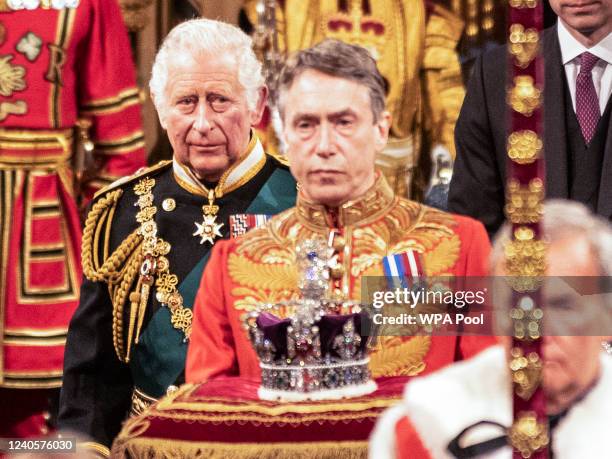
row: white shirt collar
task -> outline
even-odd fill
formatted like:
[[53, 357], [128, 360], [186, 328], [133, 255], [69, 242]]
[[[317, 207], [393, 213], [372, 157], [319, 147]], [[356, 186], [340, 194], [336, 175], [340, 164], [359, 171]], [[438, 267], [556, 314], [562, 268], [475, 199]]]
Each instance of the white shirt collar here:
[[571, 35], [566, 26], [561, 20], [557, 20], [557, 30], [561, 49], [562, 61], [564, 65], [570, 62], [583, 53], [587, 51], [603, 60], [609, 64], [612, 64], [612, 32], [598, 43], [589, 49], [583, 45]]

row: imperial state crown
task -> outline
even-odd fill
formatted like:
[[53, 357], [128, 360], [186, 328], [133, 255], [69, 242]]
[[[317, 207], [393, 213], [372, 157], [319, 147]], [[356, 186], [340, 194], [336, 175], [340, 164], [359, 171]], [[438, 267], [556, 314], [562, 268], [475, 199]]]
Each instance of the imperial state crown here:
[[296, 260], [301, 298], [274, 304], [261, 304], [245, 316], [245, 324], [251, 341], [259, 358], [262, 377], [258, 393], [261, 399], [290, 401], [336, 399], [364, 395], [376, 390], [376, 384], [370, 377], [368, 350], [373, 334], [373, 325], [368, 308], [354, 302], [328, 298], [329, 272], [336, 260], [332, 257], [333, 250], [323, 240], [309, 239], [296, 246]]

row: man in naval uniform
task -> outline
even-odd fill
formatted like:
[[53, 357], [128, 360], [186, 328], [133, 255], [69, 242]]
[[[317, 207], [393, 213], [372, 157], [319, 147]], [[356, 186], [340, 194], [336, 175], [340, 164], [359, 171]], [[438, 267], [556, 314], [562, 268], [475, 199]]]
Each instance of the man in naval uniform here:
[[[395, 195], [383, 175], [375, 171], [375, 157], [386, 146], [391, 116], [385, 109], [384, 81], [367, 49], [330, 39], [294, 55], [280, 74], [280, 106], [291, 171], [301, 185], [296, 206], [273, 218], [265, 227], [252, 231], [244, 237], [218, 244], [204, 273], [196, 301], [193, 333], [187, 358], [186, 377], [188, 382], [205, 381], [221, 375], [260, 376], [259, 363], [240, 318], [259, 303], [275, 303], [297, 296], [298, 288], [295, 265], [295, 247], [301, 241], [318, 237], [330, 242], [338, 261], [331, 273], [330, 290], [335, 298], [361, 301], [361, 276], [383, 276], [383, 257], [408, 255], [421, 259], [424, 268], [415, 275], [479, 276], [485, 273], [489, 242], [482, 225], [474, 220], [445, 213]], [[370, 367], [374, 377], [403, 375], [410, 376], [429, 372], [457, 359], [474, 354], [490, 343], [490, 339], [419, 336], [411, 337], [387, 336], [380, 338], [371, 358]]]
[[[370, 456], [377, 458], [415, 458], [482, 457], [511, 458], [512, 453], [505, 436], [505, 428], [512, 424], [512, 384], [508, 362], [510, 337], [507, 350], [501, 345], [492, 347], [472, 359], [450, 366], [436, 374], [408, 383], [402, 403], [389, 409], [379, 420], [370, 442]], [[550, 430], [548, 447], [552, 458], [607, 457], [612, 449], [610, 433], [612, 426], [612, 357], [602, 349], [602, 342], [611, 338], [602, 335], [612, 329], [612, 304], [604, 295], [579, 295], [580, 290], [569, 289], [567, 284], [548, 289], [544, 283], [545, 327], [547, 336], [543, 336], [543, 389]], [[548, 278], [579, 276], [581, 283], [590, 278], [601, 285], [609, 280], [612, 273], [612, 226], [600, 217], [596, 217], [582, 204], [557, 200], [544, 204], [543, 231], [550, 242], [547, 254]], [[503, 274], [503, 246], [509, 239], [510, 231], [507, 226], [502, 231], [494, 247], [492, 265], [495, 274]]]
[[[269, 215], [288, 208], [295, 202], [295, 182], [286, 167], [265, 153], [250, 127], [259, 121], [267, 96], [260, 65], [251, 49], [251, 39], [234, 26], [211, 20], [200, 19], [185, 22], [171, 31], [160, 48], [153, 67], [150, 89], [162, 125], [166, 130], [174, 152], [174, 158], [117, 183], [98, 193], [87, 218], [84, 232], [82, 265], [85, 276], [80, 303], [69, 329], [60, 411], [60, 427], [87, 434], [93, 439], [91, 447], [104, 454], [129, 412], [137, 413], [174, 386], [182, 383], [186, 351], [191, 332], [192, 304], [201, 275], [212, 246], [230, 233], [230, 215], [239, 214]], [[244, 215], [233, 224], [243, 224], [247, 219]]]

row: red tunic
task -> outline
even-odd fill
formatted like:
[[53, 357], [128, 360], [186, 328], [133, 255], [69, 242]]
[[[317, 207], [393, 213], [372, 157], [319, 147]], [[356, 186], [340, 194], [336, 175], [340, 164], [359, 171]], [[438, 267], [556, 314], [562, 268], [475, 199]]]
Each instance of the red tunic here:
[[396, 425], [395, 429], [396, 433], [397, 457], [403, 459], [430, 459], [431, 455], [424, 445], [417, 431], [410, 421], [407, 417], [403, 417]]
[[61, 383], [64, 344], [69, 321], [77, 305], [81, 277], [80, 256], [81, 232], [74, 190], [71, 158], [75, 152], [77, 119], [86, 118], [92, 122], [89, 135], [94, 144], [98, 167], [97, 174], [87, 185], [85, 195], [90, 198], [96, 190], [144, 165], [144, 146], [138, 90], [136, 86], [129, 41], [116, 0], [82, 0], [76, 9], [42, 9], [0, 12], [0, 252], [0, 386], [11, 388], [42, 388], [59, 387]]
[[[200, 382], [219, 376], [260, 377], [259, 362], [243, 326], [242, 315], [260, 303], [274, 303], [297, 296], [297, 280], [294, 265], [295, 242], [317, 236], [327, 239], [330, 229], [325, 209], [299, 197], [296, 207], [276, 216], [263, 228], [249, 232], [244, 237], [216, 244], [203, 276], [195, 303], [194, 320], [186, 368], [186, 382]], [[395, 197], [383, 178], [363, 198], [342, 206], [338, 215], [338, 223], [344, 235], [345, 243], [338, 256], [345, 273], [340, 286], [351, 299], [361, 300], [361, 276], [383, 276], [382, 257], [414, 248], [422, 253], [426, 276], [484, 276], [490, 247], [487, 236], [482, 225], [474, 220], [442, 212], [405, 199]], [[369, 359], [373, 377], [398, 376], [412, 376], [433, 371], [457, 359], [470, 356], [494, 342], [493, 338], [479, 337], [381, 336]]]

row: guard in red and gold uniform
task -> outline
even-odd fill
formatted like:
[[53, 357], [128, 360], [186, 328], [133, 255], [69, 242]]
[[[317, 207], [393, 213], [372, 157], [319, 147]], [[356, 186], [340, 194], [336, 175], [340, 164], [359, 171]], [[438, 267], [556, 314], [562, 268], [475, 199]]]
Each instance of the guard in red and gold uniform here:
[[116, 0], [88, 0], [52, 3], [66, 8], [54, 9], [44, 0], [36, 10], [17, 9], [23, 2], [1, 0], [0, 5], [0, 401], [3, 407], [0, 436], [38, 435], [46, 431], [43, 416], [51, 390], [61, 386], [64, 345], [69, 321], [77, 305], [81, 279], [80, 254], [81, 234], [77, 201], [84, 205], [96, 190], [144, 165], [144, 141], [141, 123], [139, 93], [136, 86], [128, 38]]
[[[373, 60], [364, 48], [334, 40], [327, 40], [314, 47], [298, 52], [285, 67], [280, 77], [280, 99], [291, 172], [301, 185], [297, 206], [271, 219], [265, 228], [254, 230], [239, 239], [219, 243], [214, 249], [196, 298], [194, 323], [186, 369], [186, 382], [199, 382], [223, 375], [260, 376], [260, 366], [243, 323], [244, 314], [259, 304], [276, 303], [297, 297], [299, 293], [294, 249], [301, 241], [318, 238], [330, 241], [339, 262], [331, 271], [331, 293], [334, 297], [361, 301], [362, 276], [383, 276], [383, 258], [394, 254], [419, 253], [427, 276], [481, 276], [485, 274], [489, 243], [483, 226], [474, 220], [442, 212], [396, 196], [385, 178], [374, 170], [375, 155], [386, 145], [391, 116], [384, 109], [384, 84]], [[370, 368], [374, 377], [419, 375], [430, 372], [457, 359], [471, 355], [491, 343], [493, 339], [472, 337], [386, 336], [380, 338], [370, 358]]]

